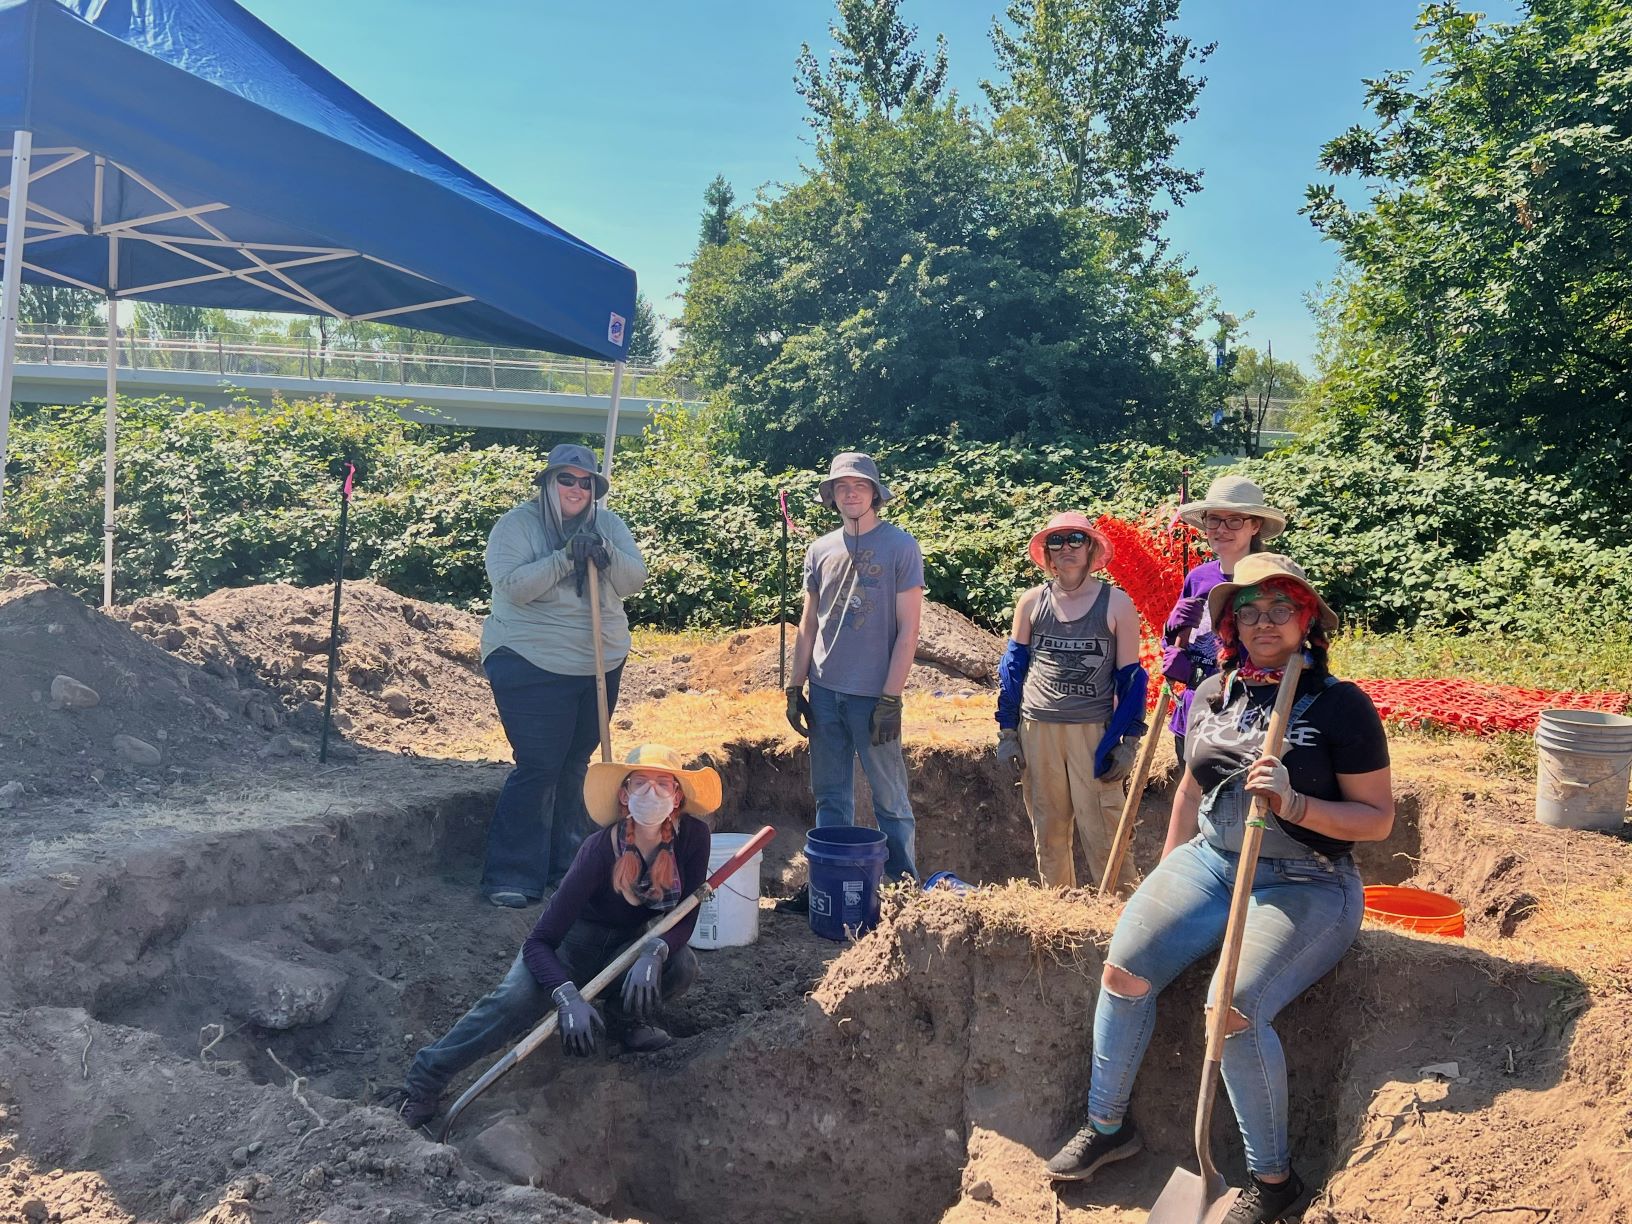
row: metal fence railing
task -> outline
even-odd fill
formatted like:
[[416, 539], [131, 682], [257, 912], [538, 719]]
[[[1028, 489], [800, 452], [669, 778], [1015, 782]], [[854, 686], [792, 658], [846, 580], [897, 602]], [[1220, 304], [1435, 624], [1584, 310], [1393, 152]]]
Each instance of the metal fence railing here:
[[[118, 339], [118, 366], [127, 369], [152, 369], [214, 374], [227, 379], [242, 374], [296, 380], [362, 381], [407, 386], [464, 388], [609, 397], [614, 371], [610, 363], [547, 356], [516, 349], [438, 344], [392, 346], [381, 342], [364, 347], [325, 346], [314, 340], [306, 343], [273, 343], [218, 334], [181, 335], [121, 329]], [[19, 363], [106, 366], [108, 358], [106, 330], [99, 328], [60, 328], [20, 327], [16, 358]], [[627, 397], [686, 401], [700, 398], [694, 387], [657, 367], [626, 365], [622, 394]]]

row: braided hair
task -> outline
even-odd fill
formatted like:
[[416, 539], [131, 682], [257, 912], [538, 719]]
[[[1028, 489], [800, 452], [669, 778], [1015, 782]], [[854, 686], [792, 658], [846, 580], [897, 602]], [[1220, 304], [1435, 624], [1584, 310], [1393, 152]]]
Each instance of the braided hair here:
[[615, 861], [611, 876], [613, 888], [632, 905], [641, 905], [647, 900], [656, 900], [675, 888], [679, 881], [679, 871], [673, 848], [681, 814], [678, 807], [661, 825], [658, 851], [649, 868], [649, 892], [643, 894], [637, 890], [645, 863], [635, 843], [636, 821], [626, 813], [621, 831], [624, 850]]

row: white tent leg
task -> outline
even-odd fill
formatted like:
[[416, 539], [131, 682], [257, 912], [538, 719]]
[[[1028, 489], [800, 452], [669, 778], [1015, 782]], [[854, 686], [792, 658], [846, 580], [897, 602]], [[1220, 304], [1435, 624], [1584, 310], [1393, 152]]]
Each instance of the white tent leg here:
[[[116, 300], [110, 295], [107, 300], [107, 365], [105, 418], [103, 608], [107, 611], [113, 607], [114, 551], [115, 540], [114, 527], [117, 418], [117, 380], [118, 334]], [[116, 247], [118, 239], [111, 239], [110, 246]], [[117, 257], [110, 255], [110, 261]]]
[[621, 389], [626, 363], [615, 362], [611, 392], [611, 401], [608, 418], [601, 474], [610, 482], [615, 448], [621, 395]]
[[9, 443], [9, 429], [16, 350], [16, 341], [22, 270], [26, 241], [25, 237], [32, 139], [31, 131], [19, 130], [14, 133], [10, 177], [3, 279], [0, 283], [0, 512], [3, 512], [4, 486], [3, 478]]

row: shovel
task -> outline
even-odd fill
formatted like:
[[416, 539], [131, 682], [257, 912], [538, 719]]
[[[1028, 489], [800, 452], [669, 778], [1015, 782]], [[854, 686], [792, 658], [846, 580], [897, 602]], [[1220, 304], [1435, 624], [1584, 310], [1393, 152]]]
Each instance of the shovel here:
[[599, 733], [602, 763], [611, 762], [612, 758], [609, 717], [609, 708], [602, 636], [602, 618], [599, 594], [599, 569], [591, 560], [587, 566], [588, 594], [591, 611]]
[[1097, 894], [1103, 898], [1108, 894], [1118, 877], [1121, 865], [1130, 845], [1135, 817], [1149, 778], [1156, 749], [1162, 734], [1172, 695], [1170, 687], [1165, 681], [1161, 688], [1155, 712], [1135, 766], [1115, 836]]
[[[642, 947], [651, 937], [663, 934], [674, 926], [771, 842], [775, 829], [766, 825], [672, 910], [651, 925], [581, 990], [582, 999], [591, 1000], [619, 978], [639, 957]], [[557, 1030], [559, 1012], [552, 1009], [548, 1016], [490, 1068], [458, 1098], [450, 1109], [438, 1139], [439, 1143], [448, 1143], [458, 1117], [485, 1091], [531, 1054]]]
[[[1239, 962], [1249, 899], [1266, 817], [1265, 804], [1254, 796], [1245, 830], [1216, 978], [1215, 1004], [1207, 1020], [1206, 1053], [1202, 1071], [1193, 1139], [1200, 1169], [1199, 1176], [1181, 1168], [1174, 1171], [1147, 1218], [1147, 1224], [1215, 1224], [1225, 1217], [1239, 1192], [1227, 1186], [1213, 1163], [1210, 1145], [1210, 1122]], [[1303, 663], [1301, 652], [1289, 659], [1278, 689], [1266, 734], [1263, 755], [1279, 756]]]

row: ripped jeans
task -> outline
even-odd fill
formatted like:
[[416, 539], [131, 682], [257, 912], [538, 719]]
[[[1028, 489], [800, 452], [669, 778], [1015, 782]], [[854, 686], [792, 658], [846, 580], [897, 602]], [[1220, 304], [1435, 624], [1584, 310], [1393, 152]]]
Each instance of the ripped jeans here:
[[[1336, 965], [1359, 932], [1363, 903], [1362, 883], [1351, 858], [1324, 858], [1258, 859], [1233, 1004], [1249, 1023], [1225, 1039], [1221, 1070], [1244, 1140], [1248, 1167], [1255, 1175], [1276, 1177], [1289, 1171], [1286, 1064], [1281, 1043], [1271, 1024], [1279, 1011]], [[1139, 998], [1115, 993], [1102, 984], [1094, 1017], [1093, 1063], [1088, 1106], [1092, 1118], [1116, 1123], [1126, 1115], [1135, 1078], [1153, 1033], [1157, 995], [1194, 961], [1220, 950], [1231, 898], [1237, 855], [1214, 848], [1199, 836], [1165, 857], [1129, 900], [1115, 929], [1105, 962], [1149, 983], [1150, 989]], [[1218, 983], [1209, 987], [1209, 1006]]]

